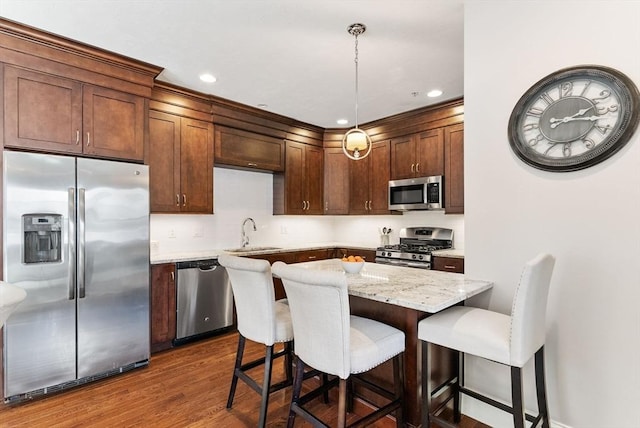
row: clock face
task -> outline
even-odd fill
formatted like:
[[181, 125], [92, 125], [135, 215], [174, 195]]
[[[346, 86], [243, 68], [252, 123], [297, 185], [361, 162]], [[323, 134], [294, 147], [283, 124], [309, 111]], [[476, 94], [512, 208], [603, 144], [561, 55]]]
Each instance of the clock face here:
[[581, 66], [561, 70], [546, 77], [529, 89], [516, 104], [509, 122], [509, 141], [514, 152], [526, 163], [539, 169], [554, 171], [573, 171], [591, 166], [609, 157], [623, 146], [631, 137], [637, 126], [640, 96], [636, 87], [629, 78], [614, 69], [597, 66]]

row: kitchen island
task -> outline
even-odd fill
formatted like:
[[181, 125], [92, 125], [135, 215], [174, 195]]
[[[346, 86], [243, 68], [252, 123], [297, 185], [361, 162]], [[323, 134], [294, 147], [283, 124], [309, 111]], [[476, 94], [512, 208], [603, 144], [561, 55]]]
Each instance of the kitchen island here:
[[[492, 285], [491, 281], [471, 279], [462, 274], [370, 263], [366, 263], [359, 274], [346, 274], [352, 314], [377, 320], [396, 327], [405, 333], [404, 378], [405, 389], [404, 408], [405, 420], [409, 426], [419, 426], [421, 422], [421, 354], [417, 333], [418, 322], [429, 315], [458, 304], [462, 304], [466, 299], [490, 289]], [[454, 360], [451, 353], [442, 348], [436, 348], [430, 355], [433, 367], [438, 367], [431, 377], [432, 389], [446, 382], [451, 376]], [[311, 269], [335, 271], [343, 271], [340, 259], [329, 259], [295, 264], [298, 266]], [[390, 364], [384, 364], [371, 371], [371, 376], [392, 386]], [[446, 398], [446, 394], [431, 402], [436, 406]]]

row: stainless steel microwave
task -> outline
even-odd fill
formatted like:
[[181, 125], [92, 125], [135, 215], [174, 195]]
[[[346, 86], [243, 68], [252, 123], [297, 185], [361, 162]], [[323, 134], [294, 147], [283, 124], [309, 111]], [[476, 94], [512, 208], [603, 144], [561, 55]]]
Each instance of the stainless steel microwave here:
[[388, 209], [401, 211], [418, 210], [435, 210], [444, 209], [443, 194], [443, 176], [429, 176], [425, 177], [389, 181], [389, 200]]

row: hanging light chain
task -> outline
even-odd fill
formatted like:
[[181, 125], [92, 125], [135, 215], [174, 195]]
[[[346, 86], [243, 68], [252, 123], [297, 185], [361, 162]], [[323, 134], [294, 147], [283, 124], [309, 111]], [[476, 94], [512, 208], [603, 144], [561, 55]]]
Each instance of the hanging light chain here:
[[348, 31], [351, 35], [355, 36], [355, 60], [354, 58], [355, 66], [355, 128], [358, 129], [358, 103], [359, 93], [358, 70], [358, 36], [362, 34], [366, 31], [366, 27], [364, 24], [356, 23], [348, 26]]

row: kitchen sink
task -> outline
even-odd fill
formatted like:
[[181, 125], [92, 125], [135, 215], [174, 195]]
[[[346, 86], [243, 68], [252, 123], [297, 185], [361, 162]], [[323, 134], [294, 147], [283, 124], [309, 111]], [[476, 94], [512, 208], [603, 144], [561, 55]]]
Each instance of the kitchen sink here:
[[281, 249], [281, 247], [265, 246], [246, 246], [248, 247], [244, 247], [229, 249], [225, 249], [224, 251], [232, 253], [256, 252], [258, 251], [279, 250]]

